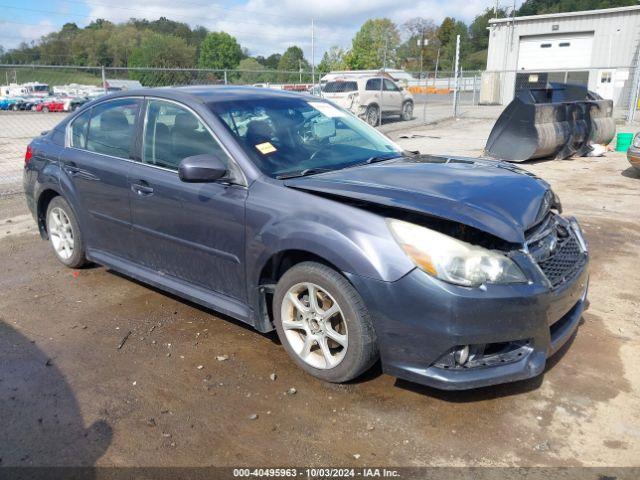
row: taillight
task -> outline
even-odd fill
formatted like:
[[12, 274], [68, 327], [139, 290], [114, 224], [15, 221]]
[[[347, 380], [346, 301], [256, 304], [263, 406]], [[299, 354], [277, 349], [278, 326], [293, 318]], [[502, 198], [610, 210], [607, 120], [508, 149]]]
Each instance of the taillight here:
[[29, 145], [26, 150], [24, 159], [25, 163], [25, 167], [31, 159], [33, 155], [33, 151], [31, 145]]

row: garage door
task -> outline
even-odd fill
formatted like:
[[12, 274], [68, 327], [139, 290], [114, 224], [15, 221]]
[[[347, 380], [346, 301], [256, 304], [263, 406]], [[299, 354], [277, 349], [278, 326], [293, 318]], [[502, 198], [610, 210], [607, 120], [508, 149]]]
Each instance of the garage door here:
[[536, 71], [558, 69], [577, 69], [590, 67], [593, 41], [593, 32], [581, 34], [550, 36], [549, 35], [541, 36], [521, 37], [519, 47], [518, 70], [531, 70]]

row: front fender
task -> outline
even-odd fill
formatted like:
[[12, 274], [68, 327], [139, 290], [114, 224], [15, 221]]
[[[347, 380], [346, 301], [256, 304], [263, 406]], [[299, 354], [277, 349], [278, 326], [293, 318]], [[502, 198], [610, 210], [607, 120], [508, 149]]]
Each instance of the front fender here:
[[413, 269], [414, 265], [397, 244], [389, 231], [384, 218], [371, 212], [313, 194], [289, 188], [281, 184], [258, 181], [251, 187], [247, 203], [247, 274], [249, 291], [258, 286], [262, 269], [274, 255], [289, 250], [305, 251], [322, 258], [344, 272], [384, 281], [395, 281]]

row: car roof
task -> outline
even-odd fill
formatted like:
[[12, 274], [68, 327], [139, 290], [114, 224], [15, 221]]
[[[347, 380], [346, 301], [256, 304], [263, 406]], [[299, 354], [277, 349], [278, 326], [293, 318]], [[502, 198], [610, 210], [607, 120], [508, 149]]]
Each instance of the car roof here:
[[[302, 94], [299, 92], [295, 92], [266, 88], [247, 86], [208, 85], [170, 87], [148, 88], [125, 90], [108, 95], [109, 98], [114, 98], [132, 96], [153, 96], [177, 100], [185, 100], [189, 98], [203, 103], [272, 98], [300, 98]], [[100, 97], [101, 100], [107, 97]]]

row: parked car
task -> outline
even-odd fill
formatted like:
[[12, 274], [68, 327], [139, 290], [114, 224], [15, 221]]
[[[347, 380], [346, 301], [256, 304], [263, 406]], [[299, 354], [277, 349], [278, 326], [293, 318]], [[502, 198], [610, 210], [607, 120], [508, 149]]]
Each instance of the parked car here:
[[631, 146], [627, 151], [627, 158], [631, 165], [638, 171], [640, 171], [640, 133], [635, 135], [635, 136]]
[[401, 119], [407, 121], [413, 118], [414, 101], [412, 95], [389, 78], [377, 76], [349, 77], [327, 81], [322, 90], [322, 97], [326, 98], [340, 106], [363, 118], [366, 122], [373, 126], [379, 125], [380, 116], [400, 115]]
[[19, 105], [19, 110], [27, 110], [36, 111], [36, 106], [44, 101], [44, 99], [40, 97], [27, 97], [23, 100], [25, 101]]
[[35, 106], [35, 110], [41, 112], [61, 112], [65, 111], [65, 101], [62, 99], [55, 98], [53, 99], [48, 99], [36, 104]]
[[5, 97], [0, 99], [0, 110], [16, 110], [20, 109], [20, 105], [24, 100], [19, 97]]
[[411, 153], [344, 110], [322, 99], [263, 88], [203, 86], [136, 90], [103, 97], [70, 114], [51, 131], [31, 141], [25, 154], [24, 187], [27, 202], [43, 239], [48, 239], [58, 260], [72, 269], [94, 262], [247, 323], [264, 333], [275, 329], [285, 349], [296, 364], [319, 379], [341, 383], [359, 376], [380, 358], [385, 373], [443, 389], [464, 389], [534, 377], [544, 371], [546, 360], [573, 336], [587, 302], [588, 250], [576, 218], [561, 216], [561, 204], [546, 182], [506, 162]]
[[87, 103], [88, 99], [83, 97], [70, 97], [65, 99], [64, 111], [74, 111], [76, 110], [86, 103]]

